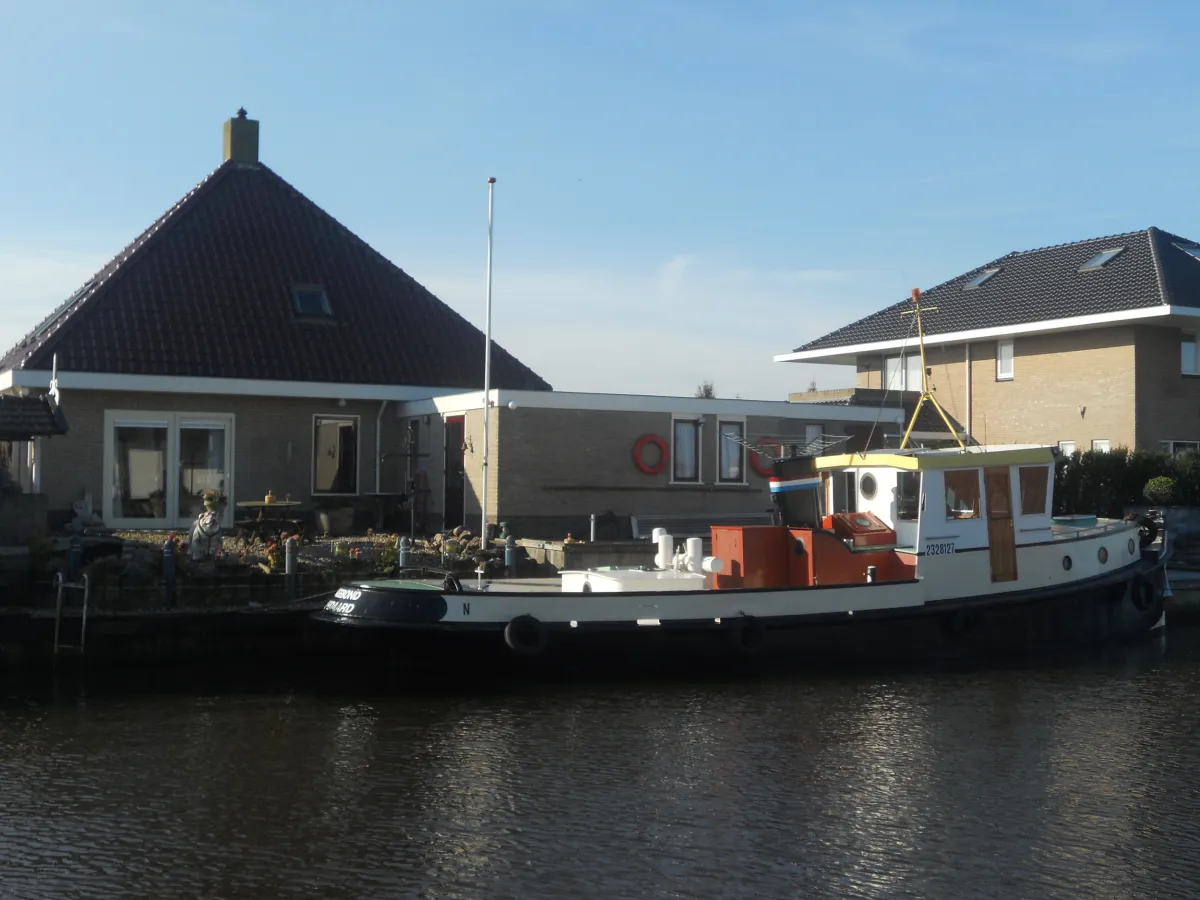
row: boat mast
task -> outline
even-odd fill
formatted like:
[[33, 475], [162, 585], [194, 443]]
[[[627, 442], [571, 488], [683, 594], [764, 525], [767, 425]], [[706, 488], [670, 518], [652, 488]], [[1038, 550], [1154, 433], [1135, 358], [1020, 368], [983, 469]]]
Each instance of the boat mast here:
[[493, 209], [493, 197], [496, 178], [488, 177], [488, 224], [487, 247], [485, 336], [484, 382], [483, 391], [483, 436], [481, 492], [481, 528], [480, 533], [481, 549], [487, 550], [488, 545], [488, 492], [489, 428], [491, 365], [492, 279]]
[[[923, 328], [921, 314], [923, 310], [920, 304], [920, 289], [915, 287], [912, 291], [913, 310], [902, 311], [901, 315], [915, 314], [921, 365], [921, 373], [922, 383], [921, 394], [909, 422], [899, 449], [907, 448], [909, 439], [923, 405], [927, 400], [933, 406], [961, 448], [965, 450], [966, 446], [956, 428], [951, 424], [951, 420], [940, 405], [930, 389], [923, 337]], [[925, 307], [924, 312], [936, 311], [938, 307]]]

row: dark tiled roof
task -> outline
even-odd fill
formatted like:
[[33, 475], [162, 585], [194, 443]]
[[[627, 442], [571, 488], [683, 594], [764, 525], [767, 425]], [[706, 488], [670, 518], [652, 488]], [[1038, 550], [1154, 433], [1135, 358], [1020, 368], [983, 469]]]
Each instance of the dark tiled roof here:
[[[933, 335], [1106, 313], [1114, 313], [1167, 304], [1200, 307], [1200, 262], [1175, 245], [1198, 246], [1195, 242], [1152, 227], [1145, 230], [1008, 254], [922, 293], [922, 303], [938, 308], [922, 318], [926, 334]], [[901, 339], [909, 336], [913, 317], [900, 315], [913, 304], [907, 299], [796, 348], [798, 352]], [[1101, 250], [1124, 247], [1124, 251], [1098, 270], [1083, 272], [1077, 270]], [[977, 288], [964, 289], [964, 285], [986, 269], [1000, 270]]]
[[67, 430], [66, 422], [57, 404], [48, 396], [32, 396], [0, 395], [0, 441], [24, 441], [32, 438], [65, 434]]
[[[226, 162], [153, 224], [0, 361], [0, 371], [17, 368], [46, 370], [57, 353], [59, 371], [368, 384], [397, 384], [474, 389], [483, 387], [484, 334], [265, 166]], [[549, 390], [550, 385], [498, 345], [493, 345], [492, 385], [505, 389]], [[335, 317], [333, 321], [302, 321], [293, 312], [292, 287], [298, 284], [323, 285]]]

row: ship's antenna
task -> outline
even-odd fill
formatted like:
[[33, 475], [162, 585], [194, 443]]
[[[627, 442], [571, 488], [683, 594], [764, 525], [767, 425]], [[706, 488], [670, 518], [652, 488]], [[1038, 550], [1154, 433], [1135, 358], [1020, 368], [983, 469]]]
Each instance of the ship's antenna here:
[[915, 318], [921, 362], [922, 387], [920, 396], [902, 440], [900, 449], [906, 448], [920, 411], [925, 401], [931, 403], [961, 448], [965, 451], [966, 447], [961, 436], [951, 423], [950, 419], [940, 405], [930, 389], [929, 382], [929, 371], [927, 367], [923, 337], [922, 312], [937, 311], [937, 307], [922, 307], [920, 303], [920, 288], [912, 288], [913, 309], [903, 311], [901, 315], [913, 314]]

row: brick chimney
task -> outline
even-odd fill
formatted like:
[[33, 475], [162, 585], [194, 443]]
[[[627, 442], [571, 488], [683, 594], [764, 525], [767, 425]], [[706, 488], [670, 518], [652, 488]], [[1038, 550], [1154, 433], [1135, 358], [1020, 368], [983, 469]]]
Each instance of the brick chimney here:
[[233, 160], [234, 162], [254, 164], [258, 163], [259, 121], [247, 119], [247, 111], [243, 108], [239, 108], [235, 118], [228, 119], [224, 124], [223, 157], [225, 161]]

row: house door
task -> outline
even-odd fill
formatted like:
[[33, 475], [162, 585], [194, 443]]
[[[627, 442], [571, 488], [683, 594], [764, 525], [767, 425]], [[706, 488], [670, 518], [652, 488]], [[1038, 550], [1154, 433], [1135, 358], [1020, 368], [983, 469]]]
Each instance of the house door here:
[[230, 493], [228, 462], [232, 453], [232, 417], [206, 417], [193, 419], [180, 418], [177, 422], [177, 471], [178, 487], [175, 505], [177, 514], [176, 525], [180, 527], [190, 526], [204, 509], [203, 498], [205, 491], [212, 490], [223, 491], [227, 496], [223, 525], [231, 526], [233, 502]]
[[102, 515], [111, 528], [182, 528], [190, 525], [203, 507], [202, 496], [205, 489], [223, 490], [229, 499], [223, 516], [224, 527], [233, 527], [233, 468], [234, 417], [230, 415], [204, 415], [134, 411], [105, 411], [104, 472]]
[[444, 498], [443, 506], [444, 512], [443, 529], [448, 530], [462, 525], [464, 521], [465, 493], [465, 475], [464, 452], [465, 424], [463, 416], [454, 416], [446, 418], [445, 431]]
[[986, 493], [991, 572], [993, 582], [1015, 581], [1017, 577], [1017, 567], [1011, 495], [1010, 471], [1008, 467], [992, 467], [985, 469], [985, 489]]

